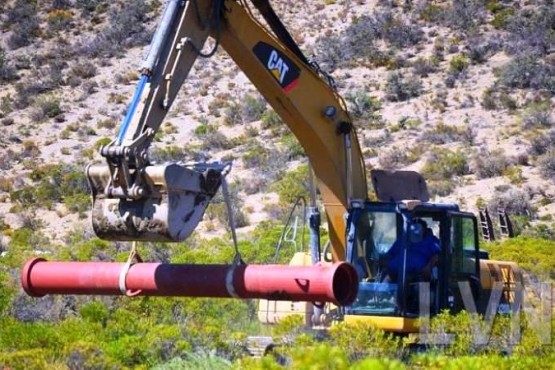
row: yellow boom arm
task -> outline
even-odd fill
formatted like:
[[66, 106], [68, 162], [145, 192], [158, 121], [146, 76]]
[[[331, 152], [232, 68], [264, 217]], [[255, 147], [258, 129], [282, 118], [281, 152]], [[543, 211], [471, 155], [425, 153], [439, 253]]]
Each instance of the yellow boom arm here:
[[[327, 216], [334, 260], [345, 259], [345, 215], [353, 200], [364, 200], [367, 196], [366, 179], [363, 160], [356, 134], [343, 100], [317, 69], [302, 54], [271, 8], [268, 0], [252, 0], [252, 4], [258, 9], [272, 29], [268, 30], [254, 15], [246, 1], [224, 0], [191, 0], [184, 2], [172, 0], [173, 12], [166, 12], [152, 47], [158, 54], [150, 55], [142, 71], [145, 84], [136, 95], [139, 99], [118, 139], [102, 151], [108, 162], [108, 169], [95, 167], [89, 171], [95, 204], [92, 219], [102, 219], [102, 223], [97, 222], [95, 229], [109, 239], [132, 240], [182, 240], [195, 228], [218, 182], [213, 176], [196, 176], [194, 170], [174, 166], [172, 171], [150, 169], [145, 153], [209, 35], [228, 53], [295, 135], [304, 149], [314, 170]], [[188, 218], [179, 215], [191, 207], [202, 209]], [[178, 203], [179, 214], [170, 207]], [[186, 186], [179, 185], [186, 177], [188, 182]], [[171, 193], [177, 187], [180, 193]], [[184, 219], [176, 223], [175, 218]]]

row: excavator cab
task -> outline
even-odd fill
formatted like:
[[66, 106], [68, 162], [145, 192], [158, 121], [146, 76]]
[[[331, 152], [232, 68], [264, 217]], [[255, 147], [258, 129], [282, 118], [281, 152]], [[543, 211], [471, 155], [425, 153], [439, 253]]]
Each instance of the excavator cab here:
[[[414, 202], [407, 203], [402, 202], [367, 202], [358, 217], [354, 216], [349, 227], [356, 237], [352, 246], [350, 260], [359, 273], [359, 291], [356, 301], [346, 309], [347, 315], [370, 318], [380, 324], [385, 317], [398, 320], [389, 320], [387, 325], [397, 324], [384, 329], [404, 331], [417, 326], [413, 319], [418, 318], [423, 308], [433, 315], [444, 309], [457, 310], [462, 309], [462, 297], [457, 292], [459, 282], [467, 281], [474, 285], [474, 299], [479, 298], [475, 283], [479, 278], [479, 253], [476, 230], [476, 220], [472, 214], [460, 212], [456, 204], [437, 204]], [[430, 268], [427, 274], [412, 269], [413, 259], [424, 258], [425, 253], [420, 254], [417, 248], [429, 248], [422, 244], [428, 240], [414, 235], [414, 225], [423, 221], [439, 243], [439, 253], [435, 256], [425, 256], [429, 259]], [[396, 259], [395, 271], [391, 271], [391, 259]], [[394, 248], [400, 257], [392, 255]], [[428, 292], [420, 292], [424, 285]], [[426, 297], [426, 302], [421, 302], [421, 297]]]
[[[458, 205], [450, 203], [430, 203], [425, 180], [417, 172], [405, 171], [389, 172], [375, 169], [371, 175], [379, 202], [365, 202], [364, 206], [352, 211], [348, 221], [348, 233], [350, 242], [347, 247], [347, 260], [356, 267], [359, 279], [359, 290], [355, 303], [345, 308], [345, 322], [369, 321], [388, 331], [405, 333], [418, 331], [418, 317], [432, 316], [444, 310], [455, 313], [464, 309], [486, 314], [491, 296], [495, 294], [495, 285], [502, 286], [498, 309], [518, 306], [518, 287], [522, 282], [522, 275], [515, 263], [492, 261], [479, 249], [478, 226], [476, 218], [472, 213], [460, 211]], [[422, 257], [423, 242], [434, 240], [439, 244], [439, 251], [434, 258], [430, 258], [427, 273], [411, 270], [414, 261]], [[401, 255], [395, 276], [391, 277], [391, 266], [392, 252], [396, 248]], [[424, 225], [433, 236], [426, 238], [414, 235], [417, 224]]]

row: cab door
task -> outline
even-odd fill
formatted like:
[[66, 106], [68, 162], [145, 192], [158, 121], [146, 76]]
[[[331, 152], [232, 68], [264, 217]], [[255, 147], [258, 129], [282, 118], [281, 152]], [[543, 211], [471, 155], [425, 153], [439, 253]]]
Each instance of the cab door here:
[[460, 311], [465, 308], [463, 296], [466, 300], [473, 299], [477, 304], [480, 294], [480, 279], [478, 229], [476, 217], [473, 214], [464, 212], [448, 212], [448, 223], [449, 241], [447, 251], [443, 256], [446, 269], [442, 285], [441, 304], [442, 308], [446, 308], [455, 313]]

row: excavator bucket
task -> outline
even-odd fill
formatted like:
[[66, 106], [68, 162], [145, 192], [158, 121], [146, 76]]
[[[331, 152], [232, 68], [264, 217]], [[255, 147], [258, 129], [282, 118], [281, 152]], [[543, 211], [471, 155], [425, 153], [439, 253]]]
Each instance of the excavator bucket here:
[[108, 240], [125, 241], [150, 241], [171, 242], [182, 241], [190, 235], [201, 220], [210, 200], [216, 193], [221, 183], [223, 168], [209, 168], [197, 169], [173, 163], [165, 165], [146, 166], [143, 175], [144, 188], [148, 189], [147, 194], [139, 199], [109, 196], [109, 192], [105, 190], [111, 186], [111, 174], [108, 166], [89, 166], [87, 173], [92, 191], [93, 201], [92, 222], [94, 230], [98, 237]]

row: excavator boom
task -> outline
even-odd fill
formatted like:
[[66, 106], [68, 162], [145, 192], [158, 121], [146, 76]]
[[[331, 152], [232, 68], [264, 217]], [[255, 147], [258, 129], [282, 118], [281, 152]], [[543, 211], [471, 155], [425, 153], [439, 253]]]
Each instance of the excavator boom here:
[[200, 221], [210, 198], [218, 188], [222, 171], [220, 167], [210, 168], [203, 172], [176, 164], [151, 167], [145, 152], [197, 57], [206, 55], [201, 51], [209, 34], [226, 51], [278, 114], [301, 143], [319, 181], [319, 188], [327, 215], [334, 260], [345, 259], [345, 215], [353, 200], [365, 200], [367, 195], [364, 165], [356, 134], [344, 103], [326, 76], [314, 65], [307, 60], [273, 11], [268, 1], [256, 0], [252, 2], [270, 26], [271, 31], [256, 18], [246, 1], [224, 0], [196, 0], [169, 4], [154, 39], [135, 98], [117, 139], [102, 151], [109, 166], [93, 166], [88, 172], [93, 191], [93, 226], [99, 236], [110, 240], [181, 240], [187, 237]]

